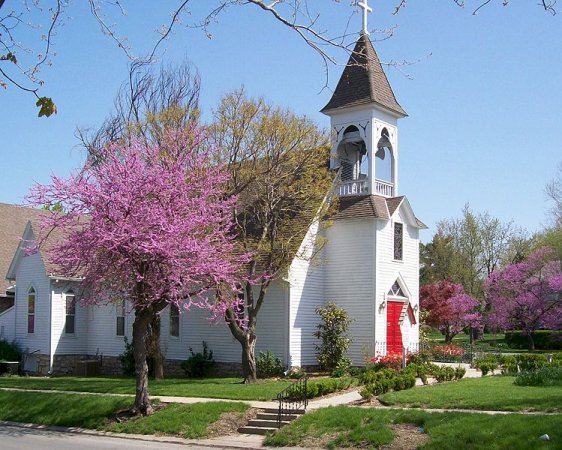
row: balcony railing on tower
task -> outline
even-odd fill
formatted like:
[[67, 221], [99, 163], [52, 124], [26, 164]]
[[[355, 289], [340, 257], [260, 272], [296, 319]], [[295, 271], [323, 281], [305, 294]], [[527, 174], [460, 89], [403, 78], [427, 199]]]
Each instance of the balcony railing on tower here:
[[[352, 180], [340, 181], [338, 189], [339, 196], [364, 195], [369, 194], [369, 184], [367, 179], [358, 179]], [[374, 194], [386, 197], [394, 197], [394, 184], [392, 183], [380, 180], [375, 180], [375, 192]]]

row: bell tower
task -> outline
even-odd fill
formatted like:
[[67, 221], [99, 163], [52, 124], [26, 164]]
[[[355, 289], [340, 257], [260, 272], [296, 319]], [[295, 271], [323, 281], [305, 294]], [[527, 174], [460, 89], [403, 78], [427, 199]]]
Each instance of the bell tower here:
[[395, 197], [399, 196], [398, 147], [398, 119], [406, 117], [406, 113], [397, 101], [383, 69], [377, 54], [369, 38], [367, 23], [368, 14], [372, 11], [368, 4], [368, 0], [361, 0], [356, 3], [363, 11], [363, 27], [361, 32], [331, 99], [321, 112], [329, 116], [331, 124], [332, 144], [331, 168], [339, 170], [340, 183], [338, 189], [339, 196], [358, 195], [377, 195], [385, 197]]

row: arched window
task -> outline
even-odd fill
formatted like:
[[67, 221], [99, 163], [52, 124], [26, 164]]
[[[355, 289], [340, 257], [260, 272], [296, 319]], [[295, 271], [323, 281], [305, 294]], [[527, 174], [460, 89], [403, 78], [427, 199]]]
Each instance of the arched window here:
[[74, 334], [75, 332], [76, 305], [76, 297], [73, 290], [68, 290], [65, 294], [65, 306], [66, 310], [65, 323], [65, 334]]
[[388, 182], [393, 182], [393, 170], [394, 158], [392, 146], [387, 128], [382, 128], [381, 135], [377, 144], [377, 150], [374, 156], [377, 158], [376, 165], [376, 179]]
[[357, 127], [351, 124], [344, 132], [342, 139], [338, 147], [337, 153], [337, 157], [340, 163], [341, 171], [341, 177], [342, 181], [347, 181], [360, 179], [366, 177], [368, 166], [365, 162], [367, 156], [366, 145]]
[[34, 288], [30, 287], [27, 294], [28, 319], [28, 328], [27, 332], [33, 335], [34, 331], [35, 315], [35, 310], [36, 292]]

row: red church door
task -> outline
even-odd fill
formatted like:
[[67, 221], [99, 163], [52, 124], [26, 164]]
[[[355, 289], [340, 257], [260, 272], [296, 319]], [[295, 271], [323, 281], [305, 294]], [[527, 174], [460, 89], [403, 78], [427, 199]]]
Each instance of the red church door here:
[[387, 354], [396, 353], [402, 354], [403, 350], [402, 343], [402, 336], [399, 321], [404, 304], [401, 302], [395, 302], [387, 301]]

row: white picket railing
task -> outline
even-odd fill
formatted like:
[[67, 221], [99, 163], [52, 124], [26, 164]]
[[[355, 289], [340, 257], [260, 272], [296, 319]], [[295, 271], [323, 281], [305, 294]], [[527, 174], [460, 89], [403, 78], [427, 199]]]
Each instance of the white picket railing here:
[[[367, 179], [363, 179], [359, 180], [340, 181], [338, 191], [340, 196], [365, 195], [369, 193], [369, 184]], [[375, 180], [375, 194], [387, 197], [394, 197], [394, 185], [395, 184], [380, 180]]]

